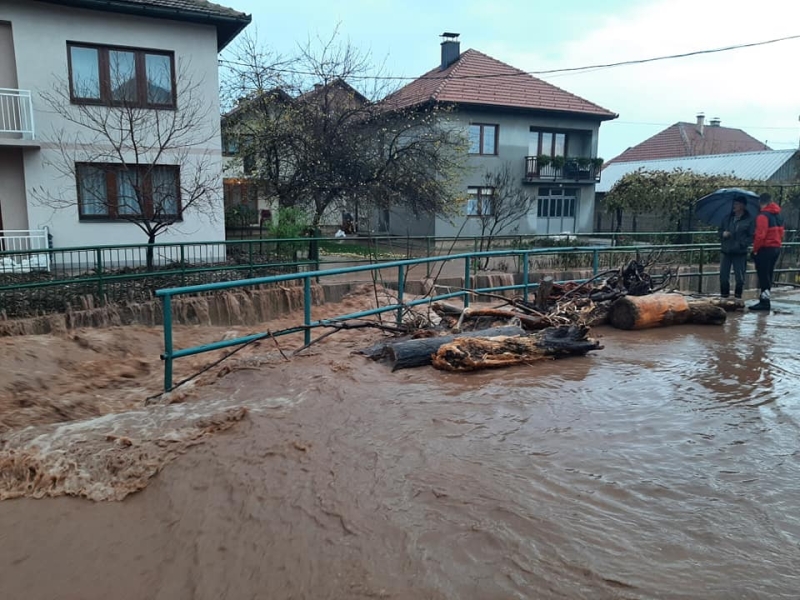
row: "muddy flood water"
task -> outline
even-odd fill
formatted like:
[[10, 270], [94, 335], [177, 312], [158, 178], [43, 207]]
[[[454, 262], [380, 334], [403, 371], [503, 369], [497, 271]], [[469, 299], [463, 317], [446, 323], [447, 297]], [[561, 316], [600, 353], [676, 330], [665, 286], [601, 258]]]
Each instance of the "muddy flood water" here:
[[305, 357], [235, 371], [198, 390], [187, 403], [247, 407], [248, 417], [170, 462], [144, 489], [120, 502], [93, 502], [78, 498], [20, 499], [0, 502], [0, 598], [11, 600], [86, 600], [111, 598], [136, 600], [343, 599], [661, 599], [800, 598], [800, 293], [780, 296], [773, 314], [734, 314], [724, 327], [678, 327], [640, 332], [599, 331], [606, 348], [587, 357], [464, 376], [423, 369], [393, 372], [348, 351], [365, 344], [367, 337], [332, 338]]

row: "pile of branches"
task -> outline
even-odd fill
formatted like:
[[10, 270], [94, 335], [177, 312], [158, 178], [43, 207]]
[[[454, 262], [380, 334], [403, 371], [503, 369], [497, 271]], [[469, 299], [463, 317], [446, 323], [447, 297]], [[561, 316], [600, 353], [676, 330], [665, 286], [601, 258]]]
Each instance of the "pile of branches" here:
[[528, 331], [570, 325], [591, 327], [606, 323], [608, 319], [608, 309], [613, 302], [623, 296], [642, 296], [662, 291], [674, 282], [674, 274], [670, 271], [656, 276], [647, 272], [648, 264], [633, 260], [616, 269], [606, 271], [582, 283], [575, 282], [557, 283], [546, 277], [539, 283], [535, 299], [526, 301], [520, 297], [512, 298], [483, 293], [477, 295], [500, 301], [496, 306], [464, 309], [442, 302], [433, 303], [431, 308], [440, 317], [444, 327], [455, 332], [476, 330], [504, 325], [517, 325]]
[[414, 321], [403, 319], [403, 324], [420, 328], [392, 341], [384, 341], [359, 352], [375, 360], [387, 360], [394, 370], [430, 365], [438, 369], [454, 371], [468, 371], [531, 363], [539, 360], [580, 356], [602, 348], [598, 340], [590, 337], [591, 327], [608, 322], [610, 305], [623, 296], [649, 294], [665, 289], [673, 279], [671, 273], [655, 277], [648, 273], [646, 264], [633, 260], [619, 268], [602, 273], [583, 283], [570, 282], [559, 284], [546, 277], [537, 286], [535, 299], [530, 301], [482, 292], [468, 291], [480, 300], [491, 299], [497, 301], [490, 305], [465, 307], [445, 302], [434, 302], [429, 306], [432, 317], [427, 328]]

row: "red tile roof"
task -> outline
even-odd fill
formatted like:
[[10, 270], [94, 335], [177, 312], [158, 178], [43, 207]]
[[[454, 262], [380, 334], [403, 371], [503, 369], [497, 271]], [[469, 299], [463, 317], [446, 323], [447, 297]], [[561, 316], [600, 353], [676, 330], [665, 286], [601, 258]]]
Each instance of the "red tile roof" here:
[[585, 114], [604, 120], [617, 118], [617, 114], [528, 74], [521, 70], [504, 63], [473, 49], [462, 52], [455, 62], [445, 69], [435, 68], [402, 88], [388, 98], [386, 102], [392, 102], [396, 108], [404, 108], [430, 102], [456, 103]]
[[41, 0], [48, 3], [71, 7], [136, 15], [147, 15], [183, 21], [206, 23], [216, 26], [218, 33], [218, 50], [222, 49], [240, 33], [251, 21], [251, 17], [245, 13], [205, 0]]
[[678, 122], [641, 143], [626, 150], [621, 154], [608, 162], [627, 162], [671, 158], [763, 151], [772, 150], [767, 146], [740, 129], [717, 126], [705, 125], [701, 136], [697, 123]]

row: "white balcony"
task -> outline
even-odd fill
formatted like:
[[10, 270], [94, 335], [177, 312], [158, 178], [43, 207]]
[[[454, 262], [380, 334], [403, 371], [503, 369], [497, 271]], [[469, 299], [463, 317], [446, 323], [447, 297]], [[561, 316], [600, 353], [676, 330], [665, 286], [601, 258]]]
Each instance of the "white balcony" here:
[[11, 273], [27, 273], [33, 271], [50, 271], [49, 231], [46, 227], [40, 230], [0, 230], [0, 274]]
[[4, 138], [11, 136], [19, 139], [33, 141], [35, 137], [33, 105], [31, 92], [26, 90], [0, 88], [0, 136]]

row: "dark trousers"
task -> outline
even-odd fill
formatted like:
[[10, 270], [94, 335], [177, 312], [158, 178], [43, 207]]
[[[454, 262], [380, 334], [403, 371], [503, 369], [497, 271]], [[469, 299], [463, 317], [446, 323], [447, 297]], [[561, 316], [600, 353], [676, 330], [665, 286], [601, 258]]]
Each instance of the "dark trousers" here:
[[759, 250], [755, 257], [754, 261], [759, 283], [759, 287], [762, 293], [771, 289], [774, 281], [774, 271], [780, 252], [780, 248], [766, 247]]
[[735, 280], [735, 297], [741, 297], [744, 286], [746, 270], [747, 254], [737, 254], [721, 253], [720, 262], [720, 290], [721, 296], [726, 297], [730, 296], [730, 273], [732, 267]]

